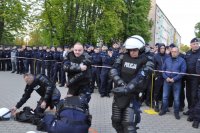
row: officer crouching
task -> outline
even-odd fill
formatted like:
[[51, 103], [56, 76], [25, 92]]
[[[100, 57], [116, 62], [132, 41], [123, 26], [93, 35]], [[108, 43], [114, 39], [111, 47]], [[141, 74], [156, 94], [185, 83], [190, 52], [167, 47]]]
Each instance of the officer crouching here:
[[31, 96], [32, 92], [35, 90], [41, 97], [38, 103], [36, 108], [34, 110], [35, 114], [42, 113], [49, 107], [52, 109], [56, 106], [60, 99], [61, 93], [60, 95], [60, 91], [56, 88], [55, 84], [52, 83], [47, 77], [47, 76], [39, 74], [40, 75], [35, 76], [27, 73], [28, 74], [24, 74], [24, 81], [26, 82], [26, 86], [24, 90], [24, 95], [23, 93], [22, 97], [18, 103], [11, 109], [13, 115], [16, 111], [16, 110], [20, 108]]
[[59, 102], [56, 113], [56, 115], [50, 114], [45, 115], [43, 119], [40, 121], [39, 122], [37, 126], [37, 130], [41, 131], [45, 131], [51, 133], [88, 133], [88, 130], [91, 125], [91, 116], [89, 115], [88, 104], [87, 99], [85, 95], [81, 95], [79, 96], [75, 96], [67, 97]]

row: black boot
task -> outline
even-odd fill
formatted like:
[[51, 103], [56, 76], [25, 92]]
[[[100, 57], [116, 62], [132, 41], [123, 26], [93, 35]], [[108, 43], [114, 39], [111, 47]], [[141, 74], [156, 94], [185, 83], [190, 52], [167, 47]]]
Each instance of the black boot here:
[[161, 116], [166, 114], [166, 111], [161, 110], [159, 113], [160, 117]]
[[159, 102], [156, 102], [155, 100], [155, 104], [154, 108], [155, 112], [159, 112]]
[[194, 121], [192, 125], [193, 128], [198, 128], [199, 126], [199, 121]]
[[183, 112], [183, 115], [189, 115], [189, 110], [185, 112]]
[[192, 122], [193, 120], [193, 119], [190, 115], [187, 119], [187, 121]]
[[174, 113], [175, 118], [178, 120], [180, 120], [180, 117], [179, 113]]

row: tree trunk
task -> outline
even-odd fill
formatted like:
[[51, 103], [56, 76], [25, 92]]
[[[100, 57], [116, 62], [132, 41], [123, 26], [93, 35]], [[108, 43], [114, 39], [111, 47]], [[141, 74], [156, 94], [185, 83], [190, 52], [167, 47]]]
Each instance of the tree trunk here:
[[1, 44], [4, 30], [4, 21], [2, 20], [0, 20], [0, 44]]

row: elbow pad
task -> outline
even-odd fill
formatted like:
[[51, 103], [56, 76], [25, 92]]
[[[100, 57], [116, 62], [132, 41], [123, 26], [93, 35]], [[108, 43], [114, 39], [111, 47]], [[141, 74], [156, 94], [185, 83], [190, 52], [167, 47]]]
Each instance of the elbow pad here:
[[125, 85], [125, 82], [122, 80], [118, 74], [117, 70], [115, 69], [111, 69], [109, 75], [112, 80], [113, 78], [114, 83], [118, 86], [122, 86]]
[[81, 70], [80, 65], [72, 65], [68, 63], [64, 63], [63, 66], [63, 70], [66, 72], [71, 72], [69, 71], [77, 72], [81, 72]]
[[68, 87], [73, 85], [83, 78], [84, 77], [84, 73], [82, 72], [77, 74], [68, 81]]

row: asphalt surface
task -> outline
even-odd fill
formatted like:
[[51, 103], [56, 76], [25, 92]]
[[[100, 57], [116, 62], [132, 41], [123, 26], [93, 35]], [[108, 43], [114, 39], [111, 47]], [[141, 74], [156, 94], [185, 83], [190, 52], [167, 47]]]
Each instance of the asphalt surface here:
[[[140, 128], [137, 133], [200, 133], [200, 128], [196, 129], [192, 128], [192, 123], [186, 121], [187, 116], [182, 115], [181, 111], [181, 119], [177, 121], [174, 117], [172, 108], [170, 108], [170, 112], [163, 116], [155, 115], [150, 115], [143, 112], [150, 108], [146, 106], [142, 106], [141, 108], [142, 112], [143, 110], [141, 123], [138, 125]], [[90, 103], [90, 111], [93, 117], [92, 121], [92, 125], [90, 129], [90, 133], [115, 133], [115, 131], [112, 127], [111, 120], [111, 115], [112, 95], [109, 99], [108, 97], [101, 98], [96, 90], [92, 95]], [[0, 108], [5, 107], [10, 108], [16, 105], [23, 93], [25, 85], [22, 75], [14, 74], [9, 73], [11, 72], [0, 72]], [[12, 119], [8, 121], [0, 121], [0, 133], [25, 133], [28, 131], [35, 131], [38, 133], [42, 133], [37, 131], [35, 126], [30, 124], [17, 122]], [[19, 109], [21, 109], [25, 106], [29, 106], [33, 108], [36, 106], [36, 103], [39, 97], [35, 91], [31, 96], [31, 98], [26, 102], [24, 106]], [[61, 92], [63, 98], [66, 94], [67, 88], [62, 87], [62, 88], [58, 87]], [[47, 110], [47, 112], [49, 111], [51, 110]]]

